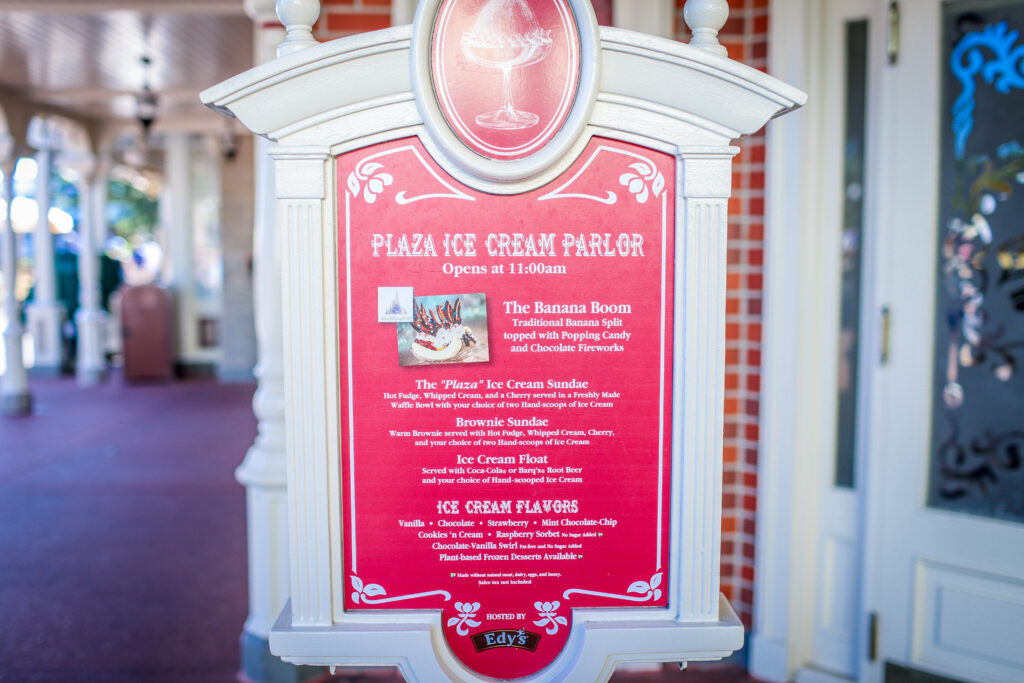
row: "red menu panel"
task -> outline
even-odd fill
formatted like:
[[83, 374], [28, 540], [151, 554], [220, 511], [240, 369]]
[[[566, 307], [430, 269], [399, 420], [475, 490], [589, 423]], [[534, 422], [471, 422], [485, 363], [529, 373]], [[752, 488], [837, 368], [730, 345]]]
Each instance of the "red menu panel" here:
[[671, 156], [622, 142], [595, 138], [566, 174], [539, 190], [512, 197], [479, 193], [453, 180], [435, 163], [415, 137], [356, 150], [338, 157], [342, 468], [346, 610], [440, 610], [445, 639], [455, 656], [473, 671], [496, 678], [522, 678], [546, 667], [560, 654], [572, 629], [574, 608], [666, 608], [669, 525], [674, 192], [675, 164]]

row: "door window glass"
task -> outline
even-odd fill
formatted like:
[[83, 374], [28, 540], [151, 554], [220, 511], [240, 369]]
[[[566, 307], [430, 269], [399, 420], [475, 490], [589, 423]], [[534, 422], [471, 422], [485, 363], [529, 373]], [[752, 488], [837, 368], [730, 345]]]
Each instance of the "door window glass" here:
[[841, 238], [839, 368], [838, 373], [838, 408], [835, 476], [835, 486], [852, 489], [855, 482], [855, 470], [860, 303], [861, 297], [861, 258], [863, 250], [864, 169], [865, 153], [868, 21], [864, 20], [847, 22], [845, 31], [846, 51], [844, 149]]
[[1024, 1], [1004, 2], [948, 2], [943, 9], [944, 34], [941, 161], [934, 383], [930, 481], [927, 501], [931, 506], [1024, 523], [1024, 365], [1024, 114], [1024, 44], [1019, 35], [1024, 26]]

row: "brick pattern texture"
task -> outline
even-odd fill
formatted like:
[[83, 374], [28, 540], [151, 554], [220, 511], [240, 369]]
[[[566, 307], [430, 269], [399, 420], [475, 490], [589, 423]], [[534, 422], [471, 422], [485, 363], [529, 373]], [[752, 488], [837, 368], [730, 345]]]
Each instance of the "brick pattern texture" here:
[[323, 42], [363, 32], [389, 28], [391, 21], [391, 0], [321, 0], [321, 15], [313, 30], [317, 39]]
[[[762, 130], [739, 141], [743, 151], [734, 160], [732, 198], [729, 203], [729, 237], [728, 241], [724, 447], [722, 564], [721, 572], [722, 589], [748, 629], [751, 625], [754, 578], [754, 554], [760, 397], [765, 201], [765, 136]], [[729, 18], [719, 35], [731, 58], [763, 71], [767, 65], [768, 0], [731, 0]], [[685, 0], [677, 0], [676, 39], [686, 42], [691, 37], [682, 16]]]
[[[323, 42], [358, 33], [386, 28], [390, 25], [391, 0], [321, 0], [321, 13], [320, 18], [314, 28], [314, 33], [317, 39]], [[599, 25], [612, 25], [612, 0], [592, 0]]]
[[[761, 326], [763, 281], [765, 174], [765, 136], [763, 130], [741, 141], [743, 152], [735, 159], [729, 225], [724, 469], [721, 587], [749, 629], [753, 599], [755, 523], [758, 451], [758, 418], [760, 407]], [[764, 71], [767, 64], [768, 0], [731, 0], [730, 17], [719, 36], [730, 57]], [[321, 42], [390, 26], [390, 0], [323, 0], [321, 16], [314, 30]], [[686, 43], [690, 35], [682, 17], [685, 0], [676, 0], [676, 38]], [[612, 24], [611, 0], [592, 1], [600, 24]]]

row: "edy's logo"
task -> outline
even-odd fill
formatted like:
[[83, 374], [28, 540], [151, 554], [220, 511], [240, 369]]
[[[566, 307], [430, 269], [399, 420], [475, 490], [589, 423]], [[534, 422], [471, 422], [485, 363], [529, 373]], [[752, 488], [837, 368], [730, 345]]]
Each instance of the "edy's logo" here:
[[516, 630], [506, 629], [498, 629], [474, 634], [471, 639], [477, 652], [500, 648], [512, 648], [526, 650], [531, 652], [535, 651], [542, 635], [532, 632], [528, 632], [523, 629]]

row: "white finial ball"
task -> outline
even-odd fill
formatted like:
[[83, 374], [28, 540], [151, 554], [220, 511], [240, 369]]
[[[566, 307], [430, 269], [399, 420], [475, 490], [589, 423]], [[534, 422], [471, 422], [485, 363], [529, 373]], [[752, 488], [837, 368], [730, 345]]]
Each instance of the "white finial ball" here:
[[684, 8], [684, 19], [694, 33], [701, 29], [711, 29], [716, 33], [724, 26], [729, 15], [729, 9], [727, 0], [688, 0]]
[[279, 19], [286, 28], [294, 26], [312, 26], [320, 15], [320, 0], [277, 0], [276, 8]]

